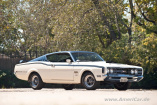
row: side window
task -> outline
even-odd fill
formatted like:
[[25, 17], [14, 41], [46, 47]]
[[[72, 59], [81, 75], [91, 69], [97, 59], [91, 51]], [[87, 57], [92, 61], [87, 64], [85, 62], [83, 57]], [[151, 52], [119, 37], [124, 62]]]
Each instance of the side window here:
[[48, 61], [53, 62], [57, 62], [57, 54], [51, 54], [53, 55], [48, 55], [47, 58]]
[[49, 55], [47, 56], [47, 60], [51, 62], [66, 62], [66, 59], [70, 59], [72, 62], [72, 60], [69, 54], [67, 53], [57, 53], [59, 54], [55, 54]]

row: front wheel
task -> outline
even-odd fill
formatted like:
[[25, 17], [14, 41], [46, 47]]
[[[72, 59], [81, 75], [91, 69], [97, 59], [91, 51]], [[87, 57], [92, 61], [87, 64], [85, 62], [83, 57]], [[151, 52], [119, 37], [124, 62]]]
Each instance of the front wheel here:
[[88, 90], [93, 90], [97, 89], [100, 83], [101, 82], [96, 81], [96, 80], [93, 74], [89, 72], [87, 73], [85, 73], [82, 77], [82, 78], [81, 82], [84, 87]]
[[62, 85], [65, 90], [71, 90], [76, 86], [73, 84], [64, 84]]
[[38, 75], [40, 74], [35, 73], [31, 75], [29, 82], [30, 82], [30, 86], [35, 90], [39, 90], [43, 88], [44, 84], [40, 76]]
[[119, 83], [115, 83], [114, 86], [116, 89], [121, 90], [127, 90], [131, 85], [131, 83], [129, 82], [121, 82]]

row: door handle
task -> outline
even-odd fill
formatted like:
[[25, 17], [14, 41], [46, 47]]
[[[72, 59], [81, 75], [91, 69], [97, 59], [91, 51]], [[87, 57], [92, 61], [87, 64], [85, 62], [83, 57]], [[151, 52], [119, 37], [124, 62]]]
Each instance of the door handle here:
[[55, 67], [55, 65], [53, 64], [50, 65], [53, 67]]

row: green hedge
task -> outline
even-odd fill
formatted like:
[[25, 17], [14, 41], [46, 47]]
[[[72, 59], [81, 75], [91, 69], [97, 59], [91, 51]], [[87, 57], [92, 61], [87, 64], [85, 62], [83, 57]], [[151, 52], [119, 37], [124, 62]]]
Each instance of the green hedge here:
[[29, 83], [26, 81], [21, 80], [17, 79], [15, 75], [11, 72], [7, 70], [0, 70], [0, 88], [24, 88], [22, 87], [28, 88], [29, 87]]
[[157, 69], [156, 67], [153, 71], [155, 72], [151, 72], [147, 73], [147, 69], [144, 74], [144, 79], [141, 81], [136, 83], [132, 83], [132, 84], [131, 88], [136, 89], [136, 88], [139, 89], [137, 88], [146, 89], [157, 89]]
[[[15, 75], [12, 73], [6, 70], [5, 71], [0, 70], [0, 88], [29, 88], [30, 86], [28, 82], [26, 81], [21, 80], [17, 79]], [[153, 70], [155, 71], [152, 73], [147, 74], [145, 71], [144, 75], [144, 79], [142, 81], [135, 83], [137, 82], [132, 83], [132, 84], [131, 88], [134, 89], [157, 89], [157, 70]], [[49, 84], [44, 87], [48, 87], [51, 88], [49, 87], [59, 88], [62, 86], [60, 85], [55, 85], [53, 86]], [[111, 85], [105, 85], [101, 86], [101, 88], [113, 88], [113, 86]], [[77, 89], [77, 87], [79, 88], [80, 86], [76, 86]]]

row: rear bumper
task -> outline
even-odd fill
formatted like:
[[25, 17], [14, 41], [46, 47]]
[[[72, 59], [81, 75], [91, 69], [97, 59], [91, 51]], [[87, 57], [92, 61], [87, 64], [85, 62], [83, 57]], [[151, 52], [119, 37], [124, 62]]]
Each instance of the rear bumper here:
[[107, 77], [103, 80], [106, 82], [121, 82], [122, 77], [123, 78], [127, 79], [127, 82], [137, 82], [141, 81], [144, 77], [142, 76], [128, 75], [121, 74], [115, 75], [111, 74], [113, 75], [104, 75], [104, 77]]

